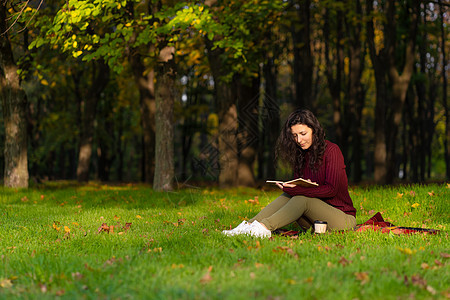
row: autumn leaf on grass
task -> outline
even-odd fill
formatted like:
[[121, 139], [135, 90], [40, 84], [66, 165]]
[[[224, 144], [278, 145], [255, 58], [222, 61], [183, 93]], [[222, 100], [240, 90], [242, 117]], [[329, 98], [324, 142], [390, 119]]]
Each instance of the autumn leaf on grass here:
[[209, 267], [207, 271], [200, 280], [200, 283], [205, 284], [211, 281], [212, 280], [211, 273], [211, 272], [213, 268], [214, 267], [210, 266]]
[[257, 197], [256, 195], [254, 199], [245, 200], [245, 203], [250, 203], [254, 205], [260, 204], [259, 203], [258, 195]]
[[412, 204], [411, 207], [416, 208], [420, 206], [420, 204], [416, 202], [417, 203]]
[[129, 228], [130, 229], [132, 224], [133, 223], [129, 222], [125, 224], [122, 228], [123, 231], [122, 231], [118, 233], [119, 235], [127, 232]]
[[340, 264], [343, 266], [346, 266], [350, 264], [352, 262], [348, 260], [343, 256], [342, 255], [338, 262]]
[[98, 234], [102, 232], [105, 232], [110, 233], [110, 226], [107, 225], [107, 223], [102, 223], [102, 225], [98, 228], [98, 232], [97, 232]]
[[412, 255], [416, 253], [417, 252], [416, 250], [412, 250], [409, 248], [403, 248], [397, 247], [397, 248], [400, 252], [408, 255]]
[[5, 288], [11, 288], [12, 286], [12, 281], [10, 279], [6, 278], [2, 279], [0, 279], [0, 287]]
[[297, 260], [299, 259], [299, 257], [297, 253], [291, 248], [287, 246], [279, 246], [275, 249], [273, 249], [273, 252], [278, 253], [276, 252], [281, 252], [281, 253], [285, 252]]
[[356, 271], [355, 276], [358, 281], [360, 281], [361, 285], [363, 285], [369, 282], [370, 280], [369, 276], [367, 272], [357, 272]]
[[51, 226], [57, 231], [61, 230], [60, 229], [60, 227], [56, 226], [60, 224], [58, 221], [54, 221], [53, 225]]

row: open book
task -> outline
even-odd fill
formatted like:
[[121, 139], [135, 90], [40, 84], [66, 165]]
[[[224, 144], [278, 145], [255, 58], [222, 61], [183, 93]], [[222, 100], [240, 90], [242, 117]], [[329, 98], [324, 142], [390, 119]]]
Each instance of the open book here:
[[268, 183], [275, 183], [273, 184], [280, 183], [289, 184], [293, 184], [305, 187], [311, 187], [318, 186], [318, 184], [309, 180], [301, 178], [297, 178], [292, 180], [283, 182], [284, 181], [277, 181], [269, 180], [265, 182]]

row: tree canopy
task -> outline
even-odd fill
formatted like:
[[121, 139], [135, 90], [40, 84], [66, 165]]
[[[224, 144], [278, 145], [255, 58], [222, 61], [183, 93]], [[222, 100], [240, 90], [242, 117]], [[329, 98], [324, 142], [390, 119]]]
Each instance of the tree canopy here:
[[[7, 98], [5, 92], [11, 84], [5, 80], [1, 82], [4, 127], [0, 128], [5, 137], [2, 165], [5, 184], [12, 175], [13, 166], [18, 164], [20, 153], [28, 155], [29, 164], [23, 167], [34, 180], [59, 179], [134, 181], [153, 182], [155, 189], [172, 189], [174, 183], [203, 180], [218, 182], [221, 186], [256, 185], [259, 180], [275, 176], [288, 178], [291, 172], [273, 162], [273, 147], [282, 121], [290, 110], [299, 107], [309, 108], [316, 113], [326, 129], [328, 138], [340, 145], [346, 160], [348, 174], [355, 183], [364, 180], [386, 183], [402, 180], [418, 181], [448, 178], [450, 161], [448, 99], [447, 95], [448, 5], [441, 1], [370, 1], [257, 0], [245, 1], [223, 0], [187, 1], [153, 0], [82, 0], [25, 2], [17, 0], [3, 3], [2, 43], [8, 42], [13, 55], [8, 57], [6, 43], [1, 48], [1, 76], [7, 78], [7, 65], [15, 66], [23, 97]], [[8, 108], [15, 103], [19, 112], [13, 120], [23, 131], [28, 144], [7, 141], [13, 129]]]

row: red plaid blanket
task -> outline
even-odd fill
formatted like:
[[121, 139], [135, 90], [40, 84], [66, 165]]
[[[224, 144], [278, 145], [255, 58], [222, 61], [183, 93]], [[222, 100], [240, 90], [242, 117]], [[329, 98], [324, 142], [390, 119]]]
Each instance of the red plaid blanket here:
[[367, 231], [365, 230], [381, 231], [382, 233], [405, 234], [419, 233], [428, 234], [437, 234], [440, 230], [422, 228], [408, 227], [396, 226], [391, 223], [384, 220], [380, 212], [377, 212], [374, 216], [364, 223], [356, 226], [354, 230], [360, 232]]
[[[362, 224], [359, 224], [353, 229], [358, 232], [363, 232], [368, 230], [379, 231], [383, 233], [391, 233], [399, 235], [404, 234], [422, 233], [423, 234], [435, 234], [439, 233], [439, 230], [422, 228], [408, 227], [396, 226], [391, 223], [384, 220], [380, 212], [378, 212], [372, 217], [368, 220]], [[295, 236], [299, 234], [299, 231], [280, 229], [278, 229], [273, 233], [286, 236]]]

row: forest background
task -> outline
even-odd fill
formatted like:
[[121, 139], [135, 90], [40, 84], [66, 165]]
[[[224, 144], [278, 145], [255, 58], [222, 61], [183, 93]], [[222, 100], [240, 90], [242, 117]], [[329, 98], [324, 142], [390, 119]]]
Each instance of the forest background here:
[[449, 33], [449, 5], [446, 1], [392, 0], [321, 0], [182, 1], [156, 0], [139, 1], [89, 0], [30, 1], [1, 1], [0, 6], [0, 87], [2, 102], [0, 165], [4, 186], [28, 187], [29, 183], [65, 179], [152, 183], [155, 190], [172, 190], [175, 184], [217, 183], [222, 187], [242, 185], [253, 186], [266, 179], [286, 179], [292, 176], [284, 166], [275, 167], [273, 149], [283, 121], [292, 110], [300, 107], [312, 110], [325, 127], [327, 138], [339, 145], [345, 157], [349, 178], [353, 183], [370, 182], [380, 183], [437, 181], [450, 178], [450, 120], [447, 89]]

